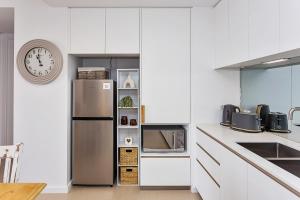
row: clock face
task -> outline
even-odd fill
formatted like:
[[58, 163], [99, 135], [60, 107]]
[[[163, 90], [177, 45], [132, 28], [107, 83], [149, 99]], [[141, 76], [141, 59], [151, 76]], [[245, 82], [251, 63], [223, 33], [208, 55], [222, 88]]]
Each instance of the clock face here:
[[28, 72], [34, 76], [39, 77], [43, 76], [47, 76], [52, 70], [54, 66], [54, 61], [53, 56], [49, 50], [45, 48], [41, 47], [38, 47], [34, 48], [29, 51], [28, 52], [25, 57], [25, 66]]

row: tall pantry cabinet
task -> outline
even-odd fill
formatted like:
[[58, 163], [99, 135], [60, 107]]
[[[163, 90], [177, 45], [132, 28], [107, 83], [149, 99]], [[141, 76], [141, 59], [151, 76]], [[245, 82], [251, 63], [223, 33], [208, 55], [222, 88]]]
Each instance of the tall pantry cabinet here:
[[189, 113], [190, 113], [190, 8], [146, 8], [141, 11], [141, 72], [141, 104], [145, 107], [144, 118], [144, 123], [151, 124], [151, 123], [182, 124], [189, 123], [190, 119]]

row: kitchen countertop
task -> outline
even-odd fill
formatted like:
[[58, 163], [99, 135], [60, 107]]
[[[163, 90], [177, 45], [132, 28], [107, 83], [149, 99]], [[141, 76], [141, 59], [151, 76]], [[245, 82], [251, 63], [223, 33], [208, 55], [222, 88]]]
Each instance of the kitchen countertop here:
[[[227, 148], [247, 162], [267, 175], [277, 182], [291, 191], [295, 194], [300, 197], [300, 178], [279, 167], [263, 158], [241, 146], [236, 143], [239, 142], [277, 142], [295, 149], [300, 151], [300, 143], [284, 138], [285, 137], [292, 137], [286, 135], [280, 137], [272, 133], [267, 132], [259, 133], [246, 133], [232, 130], [228, 127], [225, 127], [218, 124], [198, 124], [197, 128], [201, 130], [213, 139]], [[294, 131], [297, 133], [298, 132], [300, 135], [300, 131]], [[299, 127], [295, 127], [296, 129], [300, 129]], [[292, 136], [296, 137], [295, 135]]]

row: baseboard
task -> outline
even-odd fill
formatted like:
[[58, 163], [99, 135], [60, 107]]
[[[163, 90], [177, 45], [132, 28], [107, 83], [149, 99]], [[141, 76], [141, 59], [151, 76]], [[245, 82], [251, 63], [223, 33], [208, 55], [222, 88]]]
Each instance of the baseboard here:
[[140, 186], [140, 189], [143, 190], [190, 190], [190, 186]]
[[44, 189], [42, 193], [69, 193], [69, 190], [70, 192], [72, 186], [71, 181], [66, 185], [64, 186], [57, 186], [47, 185], [45, 189]]
[[198, 192], [195, 186], [191, 186], [191, 192], [194, 193], [198, 193]]

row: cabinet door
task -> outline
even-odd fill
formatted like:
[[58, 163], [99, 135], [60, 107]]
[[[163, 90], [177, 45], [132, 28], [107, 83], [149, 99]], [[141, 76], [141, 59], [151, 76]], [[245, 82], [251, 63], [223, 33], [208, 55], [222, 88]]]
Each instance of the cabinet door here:
[[249, 32], [248, 21], [249, 16], [248, 13], [249, 8], [248, 4], [248, 0], [229, 0], [229, 27], [230, 43], [228, 51], [230, 51], [230, 63], [232, 64], [247, 61], [249, 57], [249, 40], [248, 36]]
[[70, 31], [70, 49], [71, 53], [86, 54], [105, 53], [105, 9], [99, 8], [71, 8], [70, 11], [71, 18]]
[[145, 123], [189, 123], [190, 109], [190, 9], [186, 8], [146, 8], [142, 10], [142, 27], [141, 32], [142, 36], [141, 77], [141, 101], [145, 108]]
[[255, 168], [250, 165], [248, 165], [248, 200], [299, 200], [299, 198], [295, 195], [282, 186]]
[[166, 158], [162, 157], [161, 158], [157, 157], [153, 158], [149, 157], [150, 158], [141, 158], [141, 163], [140, 182], [141, 186], [190, 186], [190, 158], [186, 158], [170, 157]]
[[139, 54], [139, 14], [139, 8], [107, 8], [106, 11], [106, 53], [111, 54]]
[[221, 182], [222, 186], [221, 188], [221, 192], [222, 200], [247, 200], [247, 168], [248, 164], [243, 160], [231, 152], [226, 149], [222, 152], [221, 169], [221, 175], [222, 173]]
[[280, 0], [280, 50], [282, 51], [286, 51], [291, 50], [296, 48], [300, 48], [300, 17], [300, 1], [298, 0]]
[[279, 49], [279, 0], [250, 0], [249, 3], [249, 53], [250, 59], [253, 59], [270, 55], [278, 53]]
[[230, 53], [229, 49], [230, 45], [229, 36], [229, 25], [228, 4], [228, 0], [223, 0], [216, 6], [215, 11], [215, 42], [216, 48], [215, 52], [216, 60], [216, 68], [224, 66], [229, 65], [230, 61]]

